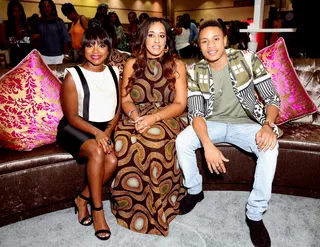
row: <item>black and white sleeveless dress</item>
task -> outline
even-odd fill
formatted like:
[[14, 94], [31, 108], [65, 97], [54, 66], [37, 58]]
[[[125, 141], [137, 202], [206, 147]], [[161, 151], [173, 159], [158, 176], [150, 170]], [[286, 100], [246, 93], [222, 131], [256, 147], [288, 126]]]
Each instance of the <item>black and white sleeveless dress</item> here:
[[[105, 130], [108, 124], [114, 117], [119, 107], [119, 90], [118, 85], [119, 75], [119, 71], [117, 67], [112, 67], [108, 65], [102, 72], [93, 72], [78, 66], [66, 69], [72, 76], [76, 86], [78, 98], [78, 115], [86, 121], [103, 131]], [[95, 139], [94, 135], [85, 132], [74, 127], [69, 124], [65, 115], [60, 121], [58, 128], [57, 139], [57, 144], [62, 147], [74, 157], [80, 165], [86, 161], [78, 157], [79, 150], [82, 144], [89, 139]]]

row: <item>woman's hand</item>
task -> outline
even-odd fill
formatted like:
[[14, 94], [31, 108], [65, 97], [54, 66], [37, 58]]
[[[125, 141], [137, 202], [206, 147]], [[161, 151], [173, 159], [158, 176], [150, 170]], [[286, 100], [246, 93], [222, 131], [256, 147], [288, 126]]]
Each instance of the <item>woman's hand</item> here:
[[95, 138], [99, 146], [103, 148], [104, 152], [108, 154], [112, 153], [113, 148], [114, 146], [109, 136], [104, 132], [100, 130], [95, 134]]
[[140, 133], [142, 133], [147, 130], [151, 128], [151, 127], [156, 121], [156, 117], [153, 115], [144, 115], [146, 116], [138, 117], [135, 120], [135, 129]]

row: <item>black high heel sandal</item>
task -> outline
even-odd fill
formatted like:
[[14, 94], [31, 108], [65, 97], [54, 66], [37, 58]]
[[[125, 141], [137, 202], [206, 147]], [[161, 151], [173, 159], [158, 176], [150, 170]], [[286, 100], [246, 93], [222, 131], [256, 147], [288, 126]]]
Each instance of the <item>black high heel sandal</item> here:
[[[106, 229], [103, 229], [95, 231], [95, 235], [98, 239], [103, 240], [107, 240], [109, 239], [111, 235], [111, 231]], [[101, 207], [97, 208], [96, 209], [92, 203], [91, 210], [98, 211], [104, 210], [103, 209], [103, 204]], [[102, 233], [106, 233], [110, 235], [107, 236], [100, 236], [98, 235]], [[93, 219], [92, 217], [92, 221], [93, 223]]]
[[[79, 221], [80, 224], [86, 226], [90, 226], [93, 222], [92, 216], [89, 213], [88, 215], [84, 217], [84, 218]], [[75, 200], [78, 196], [82, 199], [86, 201], [90, 202], [90, 198], [88, 198], [84, 196], [79, 192], [77, 197], [72, 200], [72, 203], [74, 207], [75, 213], [76, 215], [79, 210], [78, 207], [75, 202]], [[85, 222], [90, 219], [91, 220], [87, 223], [85, 223]]]

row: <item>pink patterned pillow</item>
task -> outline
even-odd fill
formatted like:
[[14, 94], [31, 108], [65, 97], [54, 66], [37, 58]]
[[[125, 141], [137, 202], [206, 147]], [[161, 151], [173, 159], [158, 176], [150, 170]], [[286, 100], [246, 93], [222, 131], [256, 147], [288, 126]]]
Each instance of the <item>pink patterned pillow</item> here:
[[14, 68], [0, 78], [0, 146], [6, 148], [22, 151], [29, 151], [37, 147], [55, 142], [56, 140], [57, 127], [60, 119], [62, 118], [63, 114], [60, 102], [60, 89], [61, 83], [53, 74], [43, 60], [40, 54], [37, 50], [33, 50]]
[[281, 101], [280, 113], [275, 122], [279, 125], [291, 120], [297, 119], [306, 115], [311, 114], [317, 111], [317, 107], [312, 101], [298, 77], [288, 54], [284, 39], [280, 37], [275, 43], [257, 52], [258, 55], [266, 67], [272, 78], [274, 84], [279, 94]]

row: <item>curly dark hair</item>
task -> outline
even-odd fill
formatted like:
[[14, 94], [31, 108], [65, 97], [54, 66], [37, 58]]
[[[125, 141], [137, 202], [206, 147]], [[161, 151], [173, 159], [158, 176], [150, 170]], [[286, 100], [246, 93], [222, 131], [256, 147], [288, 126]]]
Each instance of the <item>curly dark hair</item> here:
[[45, 1], [48, 1], [52, 8], [52, 14], [53, 16], [57, 16], [57, 12], [55, 2], [54, 4], [53, 0], [41, 0], [39, 3], [38, 8], [39, 6], [39, 10], [41, 14], [42, 17], [43, 15], [44, 14], [42, 10], [42, 6]]
[[163, 64], [163, 76], [168, 80], [170, 90], [174, 90], [175, 86], [174, 85], [176, 81], [174, 74], [176, 71], [176, 65], [175, 61], [178, 57], [174, 52], [174, 44], [169, 24], [162, 18], [155, 17], [151, 17], [147, 19], [139, 26], [136, 40], [133, 47], [133, 54], [136, 60], [133, 66], [134, 73], [129, 78], [128, 84], [126, 87], [126, 92], [128, 95], [131, 91], [135, 81], [143, 74], [145, 69], [147, 65], [147, 52], [146, 41], [150, 25], [158, 22], [162, 24], [165, 28], [166, 36], [166, 46], [169, 50], [160, 58], [160, 62]]

